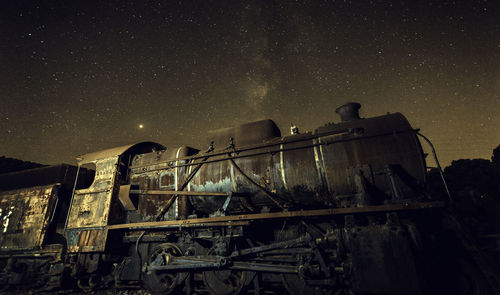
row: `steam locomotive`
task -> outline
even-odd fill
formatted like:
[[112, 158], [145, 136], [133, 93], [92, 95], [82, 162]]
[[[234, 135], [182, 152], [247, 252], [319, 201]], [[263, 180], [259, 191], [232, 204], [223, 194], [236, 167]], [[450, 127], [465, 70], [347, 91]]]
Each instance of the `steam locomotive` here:
[[[167, 148], [158, 143], [144, 142], [78, 156], [78, 167], [60, 165], [0, 175], [0, 289], [5, 290], [55, 291], [79, 289], [85, 291], [107, 288], [134, 290], [144, 289], [153, 294], [209, 294], [218, 295], [241, 294], [468, 294], [488, 294], [492, 289], [482, 288], [488, 280], [481, 272], [476, 259], [461, 244], [463, 239], [449, 228], [453, 221], [446, 213], [445, 202], [429, 194], [426, 189], [426, 161], [417, 134], [403, 115], [398, 113], [363, 119], [358, 115], [359, 103], [348, 103], [335, 110], [341, 117], [341, 123], [329, 123], [311, 132], [300, 134], [294, 127], [291, 135], [283, 136], [273, 120], [265, 120], [210, 132], [211, 142], [202, 150], [185, 146]], [[473, 271], [463, 272], [462, 262], [472, 266]]]

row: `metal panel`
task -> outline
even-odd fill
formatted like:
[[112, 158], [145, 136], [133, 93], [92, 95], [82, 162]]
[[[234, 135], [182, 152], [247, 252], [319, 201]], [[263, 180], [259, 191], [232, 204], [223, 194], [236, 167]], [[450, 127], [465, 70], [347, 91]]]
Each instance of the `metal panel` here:
[[[286, 189], [295, 203], [304, 208], [316, 205], [320, 202], [326, 204], [331, 205], [330, 197], [331, 195], [327, 190], [322, 174], [318, 177], [319, 170], [317, 166], [322, 164], [316, 161], [315, 149], [313, 148], [314, 141], [310, 139], [309, 134], [305, 134], [288, 136], [283, 139], [283, 146], [290, 150], [280, 153], [281, 171], [283, 181], [286, 185]], [[299, 137], [304, 137], [305, 141], [295, 142]], [[293, 141], [290, 143], [287, 141]]]
[[102, 159], [119, 156], [129, 150], [129, 149], [136, 148], [141, 150], [141, 152], [146, 152], [146, 149], [150, 148], [151, 149], [165, 149], [165, 147], [157, 143], [151, 142], [142, 142], [140, 143], [132, 144], [113, 148], [83, 155], [77, 157], [78, 161], [82, 163], [87, 163]]
[[107, 229], [99, 228], [86, 228], [84, 229], [73, 229], [67, 230], [67, 238], [68, 248], [69, 252], [87, 252], [104, 251], [104, 247], [106, 242], [107, 236]]
[[[67, 227], [68, 247], [70, 252], [80, 251], [84, 252], [91, 251], [104, 251], [106, 240], [106, 235], [102, 235], [102, 230], [97, 229], [93, 234], [93, 230], [85, 228], [102, 228], [107, 225], [111, 204], [113, 194], [119, 156], [112, 157], [95, 161], [96, 169], [95, 179], [92, 185], [86, 189], [76, 190], [74, 193], [71, 207], [68, 218]], [[77, 229], [76, 231], [71, 229]]]
[[127, 185], [121, 185], [119, 191], [118, 198], [124, 210], [128, 211], [132, 211], [137, 210], [137, 208], [130, 196], [130, 191], [131, 185], [129, 184]]
[[231, 144], [231, 137], [234, 146], [239, 147], [263, 143], [272, 139], [281, 137], [281, 133], [277, 125], [271, 120], [270, 119], [246, 123], [238, 126], [208, 131], [208, 137], [213, 143], [215, 149], [223, 149], [227, 147]]
[[[128, 216], [130, 222], [134, 222], [138, 220], [153, 221], [157, 219], [176, 219], [180, 217], [186, 218], [187, 214], [187, 204], [186, 197], [181, 194], [177, 197], [175, 202], [164, 213], [165, 205], [169, 203], [172, 197], [171, 195], [165, 195], [161, 194], [155, 195], [145, 194], [141, 194], [138, 198], [138, 211]], [[138, 170], [144, 173], [138, 173], [132, 169], [130, 176], [130, 182], [132, 186], [142, 190], [167, 192], [168, 191], [175, 191], [178, 186], [182, 185], [189, 173], [189, 167], [178, 167], [172, 168], [166, 167], [156, 171]], [[184, 157], [195, 154], [200, 151], [189, 147], [183, 146], [174, 149], [143, 154], [138, 155], [133, 158], [132, 165], [136, 165], [141, 166], [145, 164], [163, 163], [171, 159], [177, 166], [187, 162], [183, 160], [179, 161], [175, 160]]]
[[112, 210], [114, 200], [118, 201], [117, 195], [119, 190], [117, 178], [119, 174], [118, 164], [122, 168], [127, 166], [128, 162], [124, 163], [120, 163], [120, 157], [129, 154], [140, 153], [153, 150], [157, 148], [164, 148], [161, 145], [149, 142], [145, 142], [136, 144], [124, 146], [81, 156], [79, 166], [89, 163], [94, 163], [96, 168], [94, 181], [90, 187], [85, 189], [75, 190], [73, 196], [71, 206], [68, 215], [66, 226], [66, 233], [68, 244], [68, 250], [71, 252], [100, 252], [105, 250], [107, 238], [107, 231], [105, 228], [108, 224]]
[[41, 247], [44, 241], [46, 232], [57, 202], [57, 185], [50, 185], [16, 190], [4, 192], [0, 192], [0, 251], [22, 250], [35, 249]]
[[89, 188], [75, 191], [68, 221], [67, 228], [95, 227], [104, 226], [107, 224], [108, 217], [115, 179], [116, 171], [116, 166], [118, 162], [118, 156], [114, 157], [95, 161], [96, 167], [96, 173], [94, 182]]
[[334, 136], [322, 136], [319, 141], [327, 144], [320, 147], [318, 156], [322, 159], [328, 190], [338, 196], [337, 201], [339, 206], [350, 205], [341, 200], [343, 196], [355, 193], [349, 180], [349, 171], [354, 167], [369, 165], [373, 171], [374, 178], [371, 184], [376, 189], [372, 191], [391, 196], [391, 188], [388, 184], [387, 166], [391, 165], [398, 169], [397, 177], [406, 179], [408, 183], [401, 183], [402, 194], [407, 198], [414, 196], [419, 192], [414, 188], [422, 185], [425, 180], [425, 167], [420, 145], [412, 128], [404, 116], [398, 113], [378, 117], [349, 121], [317, 128], [316, 134], [341, 130], [350, 130], [350, 133]]

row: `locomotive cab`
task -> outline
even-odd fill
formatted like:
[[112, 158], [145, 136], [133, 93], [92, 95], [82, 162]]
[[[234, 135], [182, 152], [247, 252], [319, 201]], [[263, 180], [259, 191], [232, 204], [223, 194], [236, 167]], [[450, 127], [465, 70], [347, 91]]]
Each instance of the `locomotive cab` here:
[[142, 153], [156, 149], [163, 149], [164, 147], [159, 144], [150, 142], [144, 142], [138, 144], [130, 145], [84, 155], [79, 158], [79, 168], [87, 164], [92, 163], [96, 166], [94, 181], [88, 188], [80, 189], [75, 189], [72, 198], [66, 221], [66, 234], [69, 252], [77, 252], [81, 253], [92, 252], [101, 252], [105, 251], [107, 236], [107, 231], [106, 226], [120, 220], [120, 216], [116, 201], [120, 184], [126, 182], [128, 176], [127, 172], [131, 159], [134, 154]]

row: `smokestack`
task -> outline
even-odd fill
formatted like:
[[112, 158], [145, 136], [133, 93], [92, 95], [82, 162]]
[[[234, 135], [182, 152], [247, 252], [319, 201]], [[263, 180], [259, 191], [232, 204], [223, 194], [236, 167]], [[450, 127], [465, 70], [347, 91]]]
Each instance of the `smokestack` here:
[[336, 113], [340, 115], [341, 119], [342, 122], [351, 121], [360, 119], [358, 110], [362, 107], [359, 103], [350, 102], [352, 103], [347, 103], [341, 106], [336, 109]]

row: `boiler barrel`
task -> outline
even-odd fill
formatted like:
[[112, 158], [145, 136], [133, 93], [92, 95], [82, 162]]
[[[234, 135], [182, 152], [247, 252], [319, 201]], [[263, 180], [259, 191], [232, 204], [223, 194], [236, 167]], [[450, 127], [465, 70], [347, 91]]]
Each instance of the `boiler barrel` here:
[[[368, 203], [373, 204], [387, 202], [387, 199], [403, 199], [414, 197], [425, 180], [425, 164], [420, 144], [414, 131], [404, 116], [398, 113], [365, 119], [355, 119], [336, 124], [329, 124], [319, 128], [312, 133], [270, 138], [261, 143], [263, 147], [230, 155], [237, 156], [233, 163], [229, 160], [222, 160], [229, 154], [214, 157], [223, 161], [204, 163], [189, 185], [187, 190], [211, 192], [235, 192], [240, 194], [232, 198], [228, 208], [228, 212], [257, 211], [271, 209], [278, 206], [308, 208], [359, 206]], [[225, 198], [200, 196], [190, 198], [192, 206], [200, 212], [211, 213], [223, 207]]]

